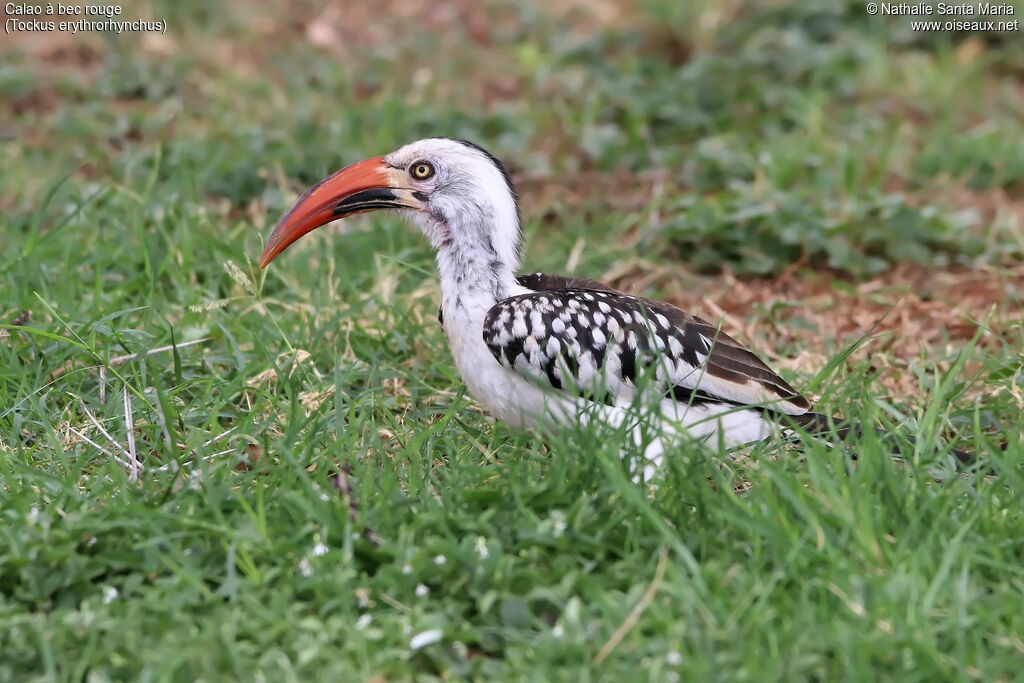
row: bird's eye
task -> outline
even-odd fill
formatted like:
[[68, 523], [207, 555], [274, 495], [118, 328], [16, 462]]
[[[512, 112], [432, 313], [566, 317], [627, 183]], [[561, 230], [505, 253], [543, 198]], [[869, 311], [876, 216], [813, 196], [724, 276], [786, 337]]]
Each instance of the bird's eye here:
[[410, 168], [410, 172], [413, 177], [418, 180], [426, 180], [433, 176], [435, 172], [433, 165], [425, 161], [420, 161], [413, 164]]

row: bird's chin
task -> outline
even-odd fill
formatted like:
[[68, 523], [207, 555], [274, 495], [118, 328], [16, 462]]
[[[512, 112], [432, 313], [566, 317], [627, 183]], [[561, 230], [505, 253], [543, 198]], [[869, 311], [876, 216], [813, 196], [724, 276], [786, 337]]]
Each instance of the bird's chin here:
[[429, 212], [420, 210], [421, 211], [403, 211], [412, 225], [416, 227], [427, 239], [433, 248], [438, 251], [451, 245], [451, 231], [447, 222], [441, 217]]

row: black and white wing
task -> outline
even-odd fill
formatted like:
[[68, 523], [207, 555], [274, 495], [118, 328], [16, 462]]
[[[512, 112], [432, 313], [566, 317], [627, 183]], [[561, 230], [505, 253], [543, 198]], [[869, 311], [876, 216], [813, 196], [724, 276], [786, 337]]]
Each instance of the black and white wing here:
[[793, 416], [809, 412], [811, 404], [746, 348], [714, 326], [667, 303], [626, 295], [597, 282], [537, 274], [520, 277], [520, 284], [537, 291], [504, 299], [487, 311], [482, 335], [493, 356], [505, 367], [532, 380], [559, 390], [573, 390], [600, 401], [619, 403], [631, 402], [641, 383], [645, 389], [684, 403], [716, 401], [736, 405], [754, 405]]

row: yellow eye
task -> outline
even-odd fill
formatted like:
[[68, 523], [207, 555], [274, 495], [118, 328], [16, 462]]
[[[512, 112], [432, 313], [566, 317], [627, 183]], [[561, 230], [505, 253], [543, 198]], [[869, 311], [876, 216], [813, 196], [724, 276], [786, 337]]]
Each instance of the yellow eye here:
[[434, 167], [429, 162], [421, 161], [412, 165], [410, 171], [414, 179], [421, 180], [425, 180], [434, 175], [435, 171]]

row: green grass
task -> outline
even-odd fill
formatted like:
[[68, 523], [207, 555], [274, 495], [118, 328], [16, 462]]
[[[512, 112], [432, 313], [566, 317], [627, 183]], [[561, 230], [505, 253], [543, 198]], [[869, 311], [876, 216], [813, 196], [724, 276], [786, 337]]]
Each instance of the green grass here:
[[[587, 241], [575, 273], [598, 277], [638, 254], [699, 290], [698, 271], [778, 275], [796, 261], [854, 281], [901, 263], [974, 266], [1011, 274], [1022, 249], [1019, 206], [1008, 200], [1023, 182], [1019, 36], [911, 35], [896, 18], [870, 20], [858, 2], [766, 8], [739, 2], [701, 6], [646, 0], [610, 21], [537, 5], [497, 5], [477, 29], [431, 27], [430, 13], [322, 19], [340, 32], [343, 57], [304, 38], [319, 9], [298, 1], [261, 16], [231, 3], [161, 2], [131, 12], [169, 20], [168, 46], [137, 37], [73, 39], [65, 52], [41, 55], [18, 43], [0, 44], [0, 103], [10, 124], [1, 135], [0, 323], [32, 315], [0, 341], [0, 680], [351, 680], [465, 677], [533, 680], [1016, 679], [1024, 653], [1023, 346], [1020, 312], [985, 317], [977, 343], [955, 341], [904, 361], [918, 394], [889, 396], [878, 386], [878, 357], [840, 355], [852, 340], [830, 340], [823, 351], [840, 362], [783, 374], [824, 397], [823, 410], [915, 434], [923, 446], [899, 464], [872, 435], [841, 452], [817, 441], [798, 451], [765, 444], [734, 460], [694, 445], [675, 454], [656, 490], [634, 485], [620, 455], [622, 436], [583, 428], [546, 443], [492, 422], [465, 396], [435, 318], [438, 297], [428, 245], [393, 216], [358, 219], [306, 239], [262, 274], [254, 266], [270, 228], [302, 186], [347, 163], [431, 133], [468, 136], [506, 158], [526, 188], [528, 268], [561, 271], [578, 239]], [[992, 476], [933, 481], [948, 440], [987, 457]], [[144, 471], [136, 482], [118, 461], [128, 444], [125, 392]], [[349, 501], [334, 488], [334, 473], [351, 468]], [[413, 649], [414, 636], [437, 629], [438, 641]], [[800, 314], [767, 306], [769, 317]]]

